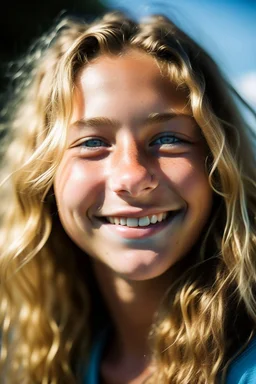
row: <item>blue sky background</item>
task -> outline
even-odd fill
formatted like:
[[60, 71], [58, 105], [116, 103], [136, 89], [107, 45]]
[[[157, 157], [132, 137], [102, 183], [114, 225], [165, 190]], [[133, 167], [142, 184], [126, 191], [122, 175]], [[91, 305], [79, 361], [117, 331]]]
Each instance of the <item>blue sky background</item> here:
[[170, 17], [183, 29], [203, 46], [207, 49], [219, 64], [227, 77], [252, 106], [256, 107], [256, 0], [175, 0], [162, 0], [158, 1], [144, 0], [102, 0], [106, 5], [112, 9], [119, 9], [127, 11], [133, 16], [137, 18], [154, 13], [160, 13], [165, 14]]

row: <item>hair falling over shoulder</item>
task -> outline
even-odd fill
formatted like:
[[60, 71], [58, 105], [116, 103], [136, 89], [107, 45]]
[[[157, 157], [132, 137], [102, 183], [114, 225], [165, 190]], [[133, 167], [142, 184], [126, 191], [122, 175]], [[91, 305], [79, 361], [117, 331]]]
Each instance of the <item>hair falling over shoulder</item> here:
[[214, 384], [219, 377], [223, 377], [230, 361], [247, 343], [255, 329], [256, 317], [255, 285], [256, 281], [256, 162], [254, 149], [255, 135], [239, 113], [234, 98], [239, 98], [208, 54], [164, 16], [153, 16], [138, 24], [121, 13], [110, 13], [90, 24], [77, 19], [64, 19], [53, 29], [36, 43], [21, 63], [15, 75], [15, 89], [3, 120], [6, 145], [2, 154], [1, 221], [0, 295], [1, 349], [1, 373], [3, 382], [15, 384], [19, 383], [79, 383], [80, 368], [88, 355], [91, 337], [90, 324], [93, 308], [93, 289], [90, 281], [90, 271], [86, 258], [67, 236], [59, 222], [52, 185], [55, 173], [65, 148], [66, 134], [72, 111], [72, 99], [76, 77], [79, 69], [102, 54], [121, 55], [127, 49], [139, 49], [152, 56], [172, 82], [186, 90], [194, 119], [200, 127], [209, 149], [206, 165], [210, 184], [214, 192], [214, 202], [211, 219], [204, 231], [189, 264], [186, 258], [173, 267], [178, 276], [166, 294], [156, 315], [150, 338], [153, 358], [157, 367], [148, 383], [193, 384]]

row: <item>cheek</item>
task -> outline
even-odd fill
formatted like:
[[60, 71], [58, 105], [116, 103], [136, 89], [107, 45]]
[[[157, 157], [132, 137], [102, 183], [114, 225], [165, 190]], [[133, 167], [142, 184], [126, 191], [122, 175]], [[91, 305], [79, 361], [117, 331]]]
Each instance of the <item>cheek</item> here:
[[165, 176], [171, 184], [171, 185], [184, 200], [188, 203], [192, 203], [198, 205], [210, 204], [211, 202], [212, 191], [208, 180], [208, 176], [205, 169], [203, 156], [193, 157], [195, 158], [184, 157], [177, 159], [172, 159], [171, 163], [166, 161], [164, 165], [161, 168]]
[[89, 166], [82, 160], [70, 161], [61, 164], [57, 172], [54, 184], [55, 195], [60, 212], [67, 208], [74, 209], [82, 209], [82, 207], [92, 205], [95, 199], [95, 195], [99, 198], [101, 194], [100, 191], [103, 181], [103, 176], [99, 169], [95, 169], [95, 166]]

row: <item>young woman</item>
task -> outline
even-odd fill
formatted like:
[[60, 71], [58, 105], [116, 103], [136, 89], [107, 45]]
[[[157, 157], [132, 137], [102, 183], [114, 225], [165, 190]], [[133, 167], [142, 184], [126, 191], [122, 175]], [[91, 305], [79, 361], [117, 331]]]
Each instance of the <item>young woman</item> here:
[[166, 18], [157, 15], [139, 24], [118, 13], [112, 13], [89, 25], [79, 20], [65, 20], [35, 45], [17, 73], [18, 83], [14, 100], [9, 106], [5, 127], [8, 132], [3, 164], [6, 175], [2, 188], [2, 240], [0, 265], [2, 342], [1, 353], [3, 383], [132, 383], [211, 384], [215, 383], [240, 384], [256, 382], [256, 310], [255, 293], [256, 271], [256, 238], [255, 217], [256, 201], [254, 135], [239, 113], [234, 98], [239, 98], [208, 54]]

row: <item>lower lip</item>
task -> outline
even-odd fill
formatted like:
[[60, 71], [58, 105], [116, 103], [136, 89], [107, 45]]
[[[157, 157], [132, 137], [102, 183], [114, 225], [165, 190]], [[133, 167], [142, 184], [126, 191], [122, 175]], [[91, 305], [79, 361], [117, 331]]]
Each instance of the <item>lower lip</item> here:
[[164, 230], [168, 226], [176, 219], [180, 212], [177, 212], [177, 213], [162, 221], [155, 224], [153, 224], [143, 227], [131, 227], [119, 225], [115, 225], [110, 223], [104, 223], [103, 225], [107, 227], [107, 229], [126, 239], [142, 239], [155, 235]]

